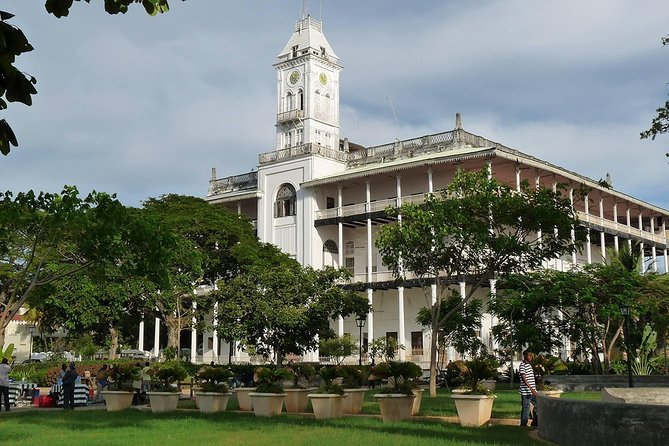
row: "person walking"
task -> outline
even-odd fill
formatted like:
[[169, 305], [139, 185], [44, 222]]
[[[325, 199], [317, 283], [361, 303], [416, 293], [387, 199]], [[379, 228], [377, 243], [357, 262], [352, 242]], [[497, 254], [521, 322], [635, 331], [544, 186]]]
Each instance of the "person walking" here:
[[78, 376], [75, 364], [71, 363], [63, 378], [63, 382], [62, 386], [63, 392], [63, 409], [67, 410], [69, 409], [74, 410], [74, 396], [75, 384], [77, 380]]
[[4, 401], [5, 410], [10, 412], [9, 393], [9, 374], [12, 370], [11, 366], [9, 366], [7, 358], [3, 358], [0, 364], [0, 409]]
[[97, 388], [95, 401], [99, 402], [103, 400], [102, 392], [107, 389], [108, 383], [109, 374], [109, 370], [107, 364], [103, 364], [101, 368], [98, 371], [96, 375], [96, 384]]
[[521, 395], [521, 401], [522, 405], [520, 426], [526, 426], [530, 417], [530, 404], [532, 404], [534, 408], [532, 415], [532, 421], [531, 425], [534, 427], [538, 426], [537, 395], [535, 376], [531, 362], [535, 354], [526, 349], [523, 353], [523, 360], [519, 366], [520, 382], [519, 392]]

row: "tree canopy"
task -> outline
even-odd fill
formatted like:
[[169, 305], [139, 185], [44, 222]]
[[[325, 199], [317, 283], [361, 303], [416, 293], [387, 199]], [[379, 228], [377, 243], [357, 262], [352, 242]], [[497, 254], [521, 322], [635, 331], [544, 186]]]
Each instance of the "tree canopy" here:
[[[518, 190], [492, 177], [486, 169], [476, 172], [457, 171], [451, 183], [438, 195], [429, 194], [423, 204], [403, 204], [399, 209], [388, 209], [389, 214], [398, 218], [398, 223], [382, 227], [376, 242], [384, 262], [401, 282], [411, 275], [415, 276], [423, 291], [430, 312], [431, 346], [430, 371], [430, 390], [432, 395], [436, 394], [437, 339], [444, 323], [460, 311], [461, 307], [469, 302], [477, 291], [495, 277], [542, 267], [542, 262], [577, 249], [575, 242], [581, 238], [577, 230], [573, 240], [571, 233], [579, 224], [569, 199], [561, 194], [563, 187], [556, 184], [555, 190], [530, 185], [523, 181]], [[451, 284], [465, 280], [469, 286], [466, 295], [458, 304], [446, 310], [443, 304], [445, 295]], [[436, 303], [432, 303], [431, 287], [434, 283], [437, 289]]]
[[[669, 101], [666, 101], [663, 105], [656, 109], [657, 115], [652, 119], [651, 126], [648, 130], [641, 132], [640, 136], [642, 139], [651, 138], [653, 141], [657, 135], [669, 132]], [[664, 46], [669, 45], [669, 34], [661, 39]], [[669, 157], [669, 152], [665, 155]]]
[[[8, 108], [8, 102], [19, 102], [28, 106], [32, 105], [32, 96], [38, 93], [35, 87], [37, 82], [36, 78], [18, 69], [15, 65], [16, 57], [34, 49], [21, 29], [13, 25], [9, 21], [14, 15], [8, 12], [0, 11], [0, 111]], [[112, 14], [126, 13], [132, 4], [141, 4], [146, 12], [152, 16], [169, 11], [168, 0], [104, 0], [104, 8], [107, 13]], [[17, 147], [18, 141], [9, 123], [4, 119], [0, 119], [0, 153], [8, 156], [12, 146]], [[46, 11], [58, 18], [67, 17], [74, 0], [46, 0], [45, 5]], [[91, 0], [83, 0], [89, 4]]]

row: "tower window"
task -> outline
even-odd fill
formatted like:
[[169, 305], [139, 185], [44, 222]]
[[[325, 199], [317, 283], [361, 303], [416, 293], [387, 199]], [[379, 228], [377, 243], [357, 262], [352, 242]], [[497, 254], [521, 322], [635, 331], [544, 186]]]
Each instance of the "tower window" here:
[[277, 193], [274, 209], [275, 208], [274, 216], [277, 218], [296, 215], [296, 193], [295, 188], [291, 185], [286, 183], [281, 186]]
[[298, 49], [299, 45], [298, 47], [297, 45], [292, 47], [292, 56], [293, 58], [297, 57], [298, 53]]
[[321, 45], [320, 49], [321, 53], [321, 57], [326, 57], [326, 51], [325, 47], [322, 47]]

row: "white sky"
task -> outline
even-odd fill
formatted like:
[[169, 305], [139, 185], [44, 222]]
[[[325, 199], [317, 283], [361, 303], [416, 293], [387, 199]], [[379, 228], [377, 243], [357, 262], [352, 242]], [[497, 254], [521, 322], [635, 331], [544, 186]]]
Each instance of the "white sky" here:
[[[453, 129], [455, 112], [461, 112], [466, 130], [598, 180], [611, 172], [614, 188], [669, 210], [669, 134], [654, 141], [639, 140], [639, 133], [649, 127], [655, 109], [666, 100], [669, 89], [669, 48], [661, 46], [660, 37], [669, 34], [669, 3], [665, 0], [502, 0], [311, 0], [310, 13], [323, 21], [325, 34], [344, 67], [341, 84], [341, 136], [366, 146], [392, 142], [399, 134], [387, 98], [391, 97], [400, 124], [399, 136], [404, 139]], [[212, 167], [217, 167], [219, 177], [244, 173], [256, 167], [259, 153], [274, 150], [276, 109], [275, 58], [289, 38], [300, 13], [301, 0], [187, 1], [171, 0], [171, 12], [151, 18], [138, 6], [124, 16], [105, 15], [101, 1], [75, 3], [68, 18], [56, 19], [45, 12], [42, 1], [5, 0], [0, 8], [16, 15], [11, 22], [23, 30], [36, 50], [17, 58], [17, 67], [39, 79], [33, 107], [13, 103], [0, 116], [10, 121], [21, 145], [0, 161], [0, 190], [40, 190], [59, 192], [65, 184], [78, 186], [83, 194], [93, 189], [117, 194], [126, 205], [137, 206], [147, 198], [169, 193], [205, 196]]]

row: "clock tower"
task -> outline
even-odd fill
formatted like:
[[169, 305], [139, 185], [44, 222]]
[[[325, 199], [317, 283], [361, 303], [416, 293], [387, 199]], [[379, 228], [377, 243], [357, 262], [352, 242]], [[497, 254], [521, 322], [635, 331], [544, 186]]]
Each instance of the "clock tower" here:
[[280, 150], [299, 146], [310, 143], [322, 146], [328, 149], [339, 150], [339, 74], [342, 68], [335, 54], [323, 33], [322, 23], [307, 15], [296, 23], [293, 35], [278, 56], [278, 62], [274, 65], [277, 70], [277, 93], [276, 150]]

